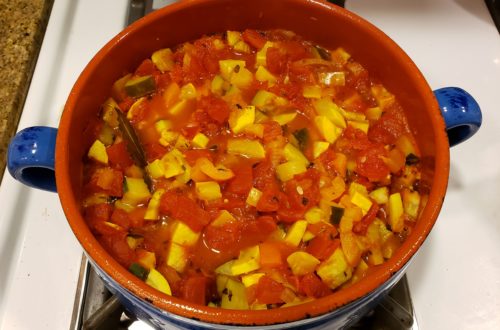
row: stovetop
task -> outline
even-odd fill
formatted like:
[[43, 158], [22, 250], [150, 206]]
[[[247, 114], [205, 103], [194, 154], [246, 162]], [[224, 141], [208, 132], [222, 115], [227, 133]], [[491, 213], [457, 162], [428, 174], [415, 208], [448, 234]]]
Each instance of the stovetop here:
[[[397, 42], [412, 58], [433, 88], [453, 85], [462, 87], [475, 96], [483, 110], [483, 127], [473, 139], [451, 150], [450, 182], [445, 202], [437, 223], [407, 271], [407, 277], [418, 326], [424, 329], [500, 329], [500, 223], [498, 219], [500, 205], [493, 196], [500, 196], [500, 169], [498, 162], [500, 151], [500, 113], [497, 109], [500, 80], [500, 38], [485, 2], [462, 0], [346, 0], [346, 7], [375, 24]], [[68, 329], [71, 325], [81, 266], [82, 250], [68, 226], [56, 195], [25, 188], [5, 174], [0, 187], [0, 301], [0, 329]], [[98, 49], [127, 24], [128, 0], [75, 0], [55, 2], [18, 130], [33, 125], [56, 126], [67, 96], [79, 73]]]

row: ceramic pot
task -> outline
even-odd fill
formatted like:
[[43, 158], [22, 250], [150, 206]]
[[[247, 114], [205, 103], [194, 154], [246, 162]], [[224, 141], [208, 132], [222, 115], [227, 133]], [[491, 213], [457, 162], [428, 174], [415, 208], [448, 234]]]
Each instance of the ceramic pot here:
[[[481, 113], [477, 104], [469, 94], [458, 88], [446, 88], [433, 92], [414, 63], [391, 39], [374, 26], [347, 10], [319, 0], [197, 0], [181, 2], [164, 8], [146, 16], [125, 29], [102, 48], [84, 69], [70, 93], [58, 128], [34, 127], [21, 131], [10, 144], [8, 155], [8, 169], [15, 178], [27, 185], [57, 192], [70, 226], [100, 276], [128, 309], [140, 318], [159, 328], [208, 329], [239, 329], [243, 326], [258, 329], [302, 329], [339, 328], [356, 320], [372, 307], [402, 276], [409, 263], [431, 230], [437, 218], [445, 196], [449, 172], [449, 147], [465, 140], [476, 132], [481, 124]], [[158, 292], [131, 274], [108, 254], [93, 236], [81, 214], [82, 160], [92, 141], [86, 130], [90, 120], [108, 96], [112, 85], [123, 73], [132, 71], [155, 50], [198, 38], [205, 34], [246, 28], [261, 29], [281, 28], [291, 30], [314, 42], [327, 48], [343, 47], [390, 91], [395, 95], [404, 109], [426, 164], [423, 178], [431, 187], [428, 201], [413, 231], [394, 256], [365, 278], [352, 286], [315, 301], [287, 308], [256, 311], [225, 310], [196, 305]]]

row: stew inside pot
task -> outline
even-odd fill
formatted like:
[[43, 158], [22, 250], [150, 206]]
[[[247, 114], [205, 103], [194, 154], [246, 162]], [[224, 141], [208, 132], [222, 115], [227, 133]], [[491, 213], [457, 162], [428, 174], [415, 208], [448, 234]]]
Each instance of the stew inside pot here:
[[[289, 31], [279, 30], [260, 31], [246, 30], [242, 32], [229, 31], [156, 51], [133, 71], [117, 80], [92, 127], [96, 137], [85, 158], [83, 207], [86, 220], [100, 242], [118, 262], [159, 291], [199, 304], [232, 309], [265, 309], [289, 306], [324, 296], [353, 284], [392, 256], [411, 231], [427, 198], [428, 188], [421, 184], [420, 154], [403, 112], [395, 97], [343, 48], [324, 49]], [[153, 183], [148, 186], [144, 171], [135, 163], [120, 126], [117, 111], [122, 112], [134, 128], [147, 158], [146, 170]]]

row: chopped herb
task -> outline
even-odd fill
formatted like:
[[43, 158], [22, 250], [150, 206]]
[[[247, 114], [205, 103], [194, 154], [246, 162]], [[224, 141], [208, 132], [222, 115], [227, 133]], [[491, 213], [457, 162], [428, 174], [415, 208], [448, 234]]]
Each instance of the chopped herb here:
[[305, 197], [302, 198], [302, 203], [304, 206], [308, 205], [309, 201], [309, 200]]
[[327, 60], [331, 60], [331, 57], [330, 52], [318, 45], [315, 45], [314, 47], [318, 52], [318, 53], [322, 59]]
[[420, 159], [415, 155], [411, 153], [406, 157], [406, 165], [414, 165], [418, 163], [419, 163]]
[[309, 139], [309, 134], [307, 128], [303, 128], [293, 132], [293, 135], [297, 140], [299, 148], [300, 148], [303, 152], [306, 147]]
[[139, 278], [143, 280], [146, 279], [147, 275], [148, 275], [148, 271], [138, 263], [132, 263], [129, 268], [129, 271], [133, 274]]
[[342, 217], [344, 213], [344, 208], [340, 207], [332, 206], [331, 208], [331, 212], [330, 221], [332, 224], [337, 225], [339, 224]]

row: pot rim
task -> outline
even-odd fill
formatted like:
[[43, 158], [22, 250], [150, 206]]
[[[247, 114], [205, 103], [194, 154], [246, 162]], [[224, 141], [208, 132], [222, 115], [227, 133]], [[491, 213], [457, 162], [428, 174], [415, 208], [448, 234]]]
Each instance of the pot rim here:
[[426, 239], [436, 220], [443, 202], [448, 180], [449, 168], [449, 148], [444, 121], [433, 93], [420, 71], [413, 62], [400, 47], [380, 30], [357, 15], [344, 9], [320, 0], [286, 0], [291, 3], [305, 2], [310, 6], [315, 6], [332, 14], [354, 22], [393, 53], [398, 54], [398, 59], [406, 70], [413, 73], [414, 80], [418, 89], [425, 98], [426, 107], [433, 110], [429, 115], [435, 135], [435, 158], [433, 183], [427, 204], [413, 232], [396, 252], [393, 257], [374, 269], [372, 273], [350, 287], [311, 302], [280, 309], [239, 311], [198, 305], [163, 294], [149, 286], [132, 274], [111, 257], [98, 242], [87, 226], [72, 188], [69, 172], [69, 147], [71, 118], [82, 87], [89, 83], [91, 74], [112, 49], [135, 31], [163, 17], [171, 15], [178, 10], [214, 2], [218, 0], [195, 0], [176, 3], [152, 13], [126, 28], [107, 43], [94, 57], [85, 68], [73, 87], [66, 103], [59, 127], [56, 144], [55, 172], [59, 198], [66, 217], [75, 235], [86, 252], [106, 273], [123, 287], [137, 296], [151, 302], [157, 307], [180, 316], [217, 324], [260, 325], [284, 323], [325, 314], [357, 300], [381, 286], [408, 262]]

